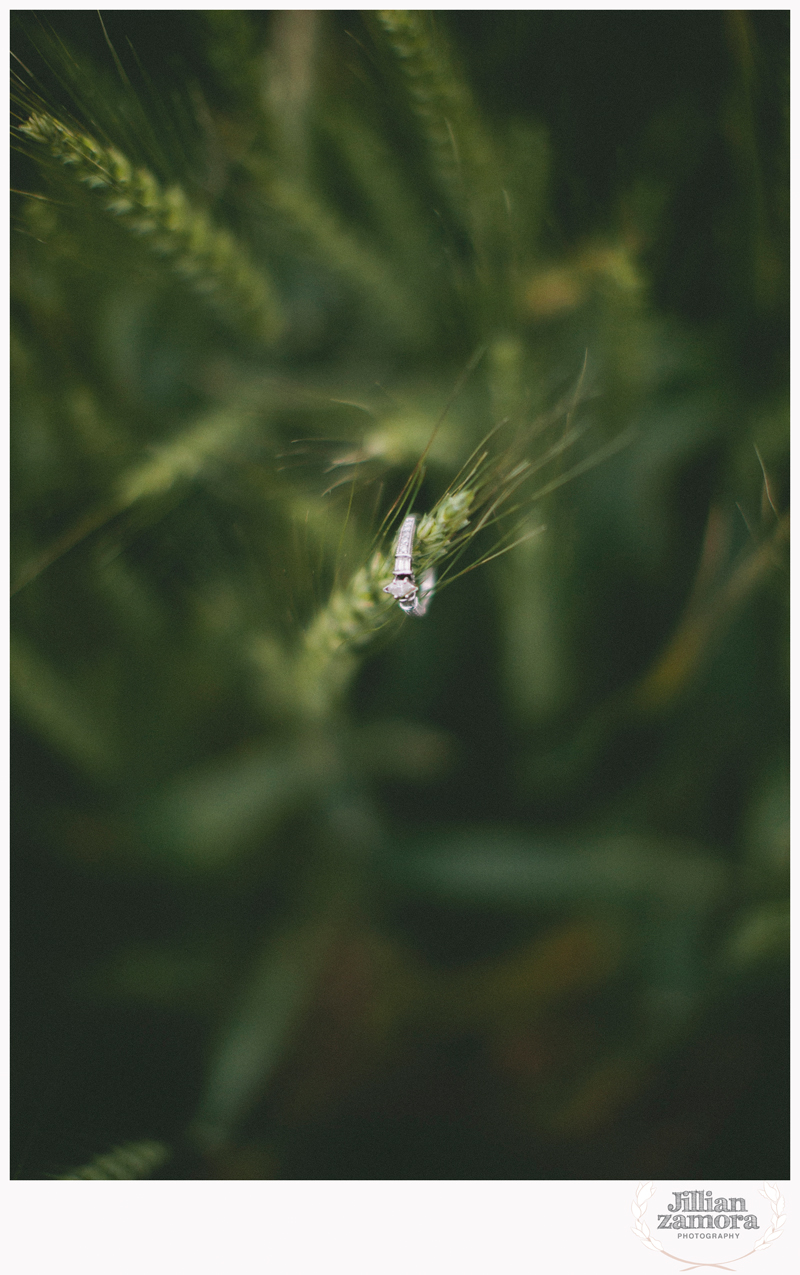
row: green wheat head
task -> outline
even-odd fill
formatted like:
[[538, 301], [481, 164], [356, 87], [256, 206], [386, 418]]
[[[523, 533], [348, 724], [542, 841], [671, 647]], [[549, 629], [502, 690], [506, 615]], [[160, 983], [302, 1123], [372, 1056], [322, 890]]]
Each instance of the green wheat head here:
[[65, 167], [71, 179], [90, 190], [105, 214], [121, 223], [130, 234], [140, 238], [152, 254], [164, 259], [173, 273], [225, 319], [264, 341], [273, 341], [281, 331], [282, 319], [274, 288], [228, 231], [214, 224], [206, 210], [193, 206], [180, 185], [174, 184], [165, 189], [148, 169], [133, 165], [115, 145], [102, 145], [89, 134], [77, 132], [51, 115], [35, 112], [19, 128], [19, 133]]
[[86, 1165], [59, 1176], [56, 1180], [62, 1181], [73, 1180], [130, 1180], [147, 1178], [169, 1158], [170, 1151], [164, 1143], [153, 1141], [142, 1141], [124, 1145], [104, 1154], [99, 1155]]
[[376, 18], [385, 40], [394, 55], [407, 88], [409, 101], [427, 148], [431, 169], [437, 183], [480, 250], [491, 227], [491, 220], [501, 205], [495, 149], [477, 110], [467, 83], [457, 70], [443, 34], [434, 24], [431, 15], [423, 11], [377, 11]]
[[[358, 652], [378, 636], [395, 611], [395, 605], [383, 591], [393, 575], [393, 555], [378, 551], [358, 570], [347, 585], [334, 591], [327, 605], [321, 610], [303, 636], [297, 665], [298, 687], [302, 688], [310, 712], [317, 714], [328, 709], [343, 692], [355, 669]], [[444, 497], [433, 510], [419, 519], [414, 546], [414, 568], [419, 574], [431, 566], [441, 571], [466, 529], [470, 509], [480, 496], [477, 486]]]

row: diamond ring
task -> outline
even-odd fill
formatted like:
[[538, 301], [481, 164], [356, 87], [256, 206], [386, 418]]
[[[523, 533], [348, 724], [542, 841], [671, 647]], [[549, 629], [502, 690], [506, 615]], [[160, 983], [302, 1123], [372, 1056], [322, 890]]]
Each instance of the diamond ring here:
[[393, 581], [382, 589], [392, 596], [405, 613], [423, 617], [426, 613], [435, 589], [436, 573], [433, 567], [427, 569], [423, 575], [418, 586], [412, 568], [413, 545], [416, 523], [416, 515], [409, 515], [402, 523], [396, 546]]

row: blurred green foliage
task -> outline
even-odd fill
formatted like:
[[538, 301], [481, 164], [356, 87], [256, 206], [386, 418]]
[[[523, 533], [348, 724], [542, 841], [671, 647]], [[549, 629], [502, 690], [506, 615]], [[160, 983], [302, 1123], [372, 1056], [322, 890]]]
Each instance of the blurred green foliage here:
[[[14, 11], [12, 690], [14, 737], [14, 1177], [562, 1178], [787, 1176], [788, 635], [785, 564], [788, 523], [788, 14], [781, 11], [109, 11]], [[391, 545], [391, 515], [409, 489], [419, 514], [434, 508], [474, 453], [505, 495], [506, 522], [472, 518], [458, 559], [425, 620], [400, 620], [357, 572]]]

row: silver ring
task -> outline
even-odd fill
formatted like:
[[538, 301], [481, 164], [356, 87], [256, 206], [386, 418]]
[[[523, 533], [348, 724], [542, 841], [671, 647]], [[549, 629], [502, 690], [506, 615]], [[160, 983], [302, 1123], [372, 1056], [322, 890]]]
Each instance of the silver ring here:
[[418, 586], [415, 579], [412, 566], [414, 537], [416, 525], [416, 515], [409, 515], [402, 523], [396, 545], [393, 581], [382, 589], [392, 596], [405, 613], [421, 617], [426, 614], [435, 589], [436, 577], [435, 567], [426, 569]]

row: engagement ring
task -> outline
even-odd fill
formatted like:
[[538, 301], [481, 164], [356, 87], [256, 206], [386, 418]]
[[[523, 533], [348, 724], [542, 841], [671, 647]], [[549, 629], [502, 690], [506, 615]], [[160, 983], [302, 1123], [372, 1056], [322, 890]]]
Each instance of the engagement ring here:
[[405, 613], [417, 616], [425, 616], [435, 588], [436, 573], [433, 567], [427, 569], [423, 575], [418, 587], [412, 568], [413, 545], [416, 523], [416, 515], [410, 515], [403, 521], [398, 538], [395, 553], [394, 578], [383, 590], [394, 598]]

